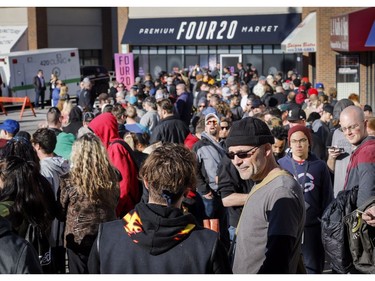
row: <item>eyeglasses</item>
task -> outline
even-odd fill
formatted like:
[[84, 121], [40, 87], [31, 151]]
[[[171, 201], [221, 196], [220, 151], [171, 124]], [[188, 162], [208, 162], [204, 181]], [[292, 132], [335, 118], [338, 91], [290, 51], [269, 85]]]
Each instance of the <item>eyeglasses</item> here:
[[241, 159], [244, 159], [252, 156], [259, 147], [260, 146], [256, 146], [247, 151], [243, 152], [239, 152], [235, 153], [231, 152], [227, 153], [228, 158], [232, 160], [234, 160], [235, 156], [236, 156]]
[[215, 120], [210, 120], [206, 122], [206, 125], [211, 125], [209, 124], [217, 125], [217, 121]]
[[298, 144], [296, 143], [301, 144], [305, 144], [308, 140], [305, 138], [303, 138], [299, 140], [291, 139], [290, 142], [292, 144]]
[[203, 105], [199, 105], [199, 108], [205, 108], [207, 106]]
[[340, 130], [345, 133], [347, 131], [352, 131], [356, 129], [356, 128], [360, 126], [359, 124], [355, 124], [347, 127], [340, 127]]

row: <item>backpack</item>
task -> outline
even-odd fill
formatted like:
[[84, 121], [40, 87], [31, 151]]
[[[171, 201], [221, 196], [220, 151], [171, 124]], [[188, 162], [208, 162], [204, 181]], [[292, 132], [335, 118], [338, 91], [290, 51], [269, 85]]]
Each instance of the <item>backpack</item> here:
[[362, 214], [356, 210], [363, 211], [375, 204], [375, 199], [373, 196], [361, 206], [351, 213], [344, 218], [345, 224], [346, 224], [349, 247], [353, 260], [354, 267], [362, 273], [375, 273], [375, 254], [374, 250], [375, 236], [375, 228], [362, 221]]
[[51, 246], [50, 247], [48, 236], [43, 232], [39, 226], [34, 225], [30, 223], [27, 229], [26, 235], [25, 236], [25, 240], [29, 242], [33, 246], [37, 253], [39, 258], [40, 264], [44, 273], [55, 273], [52, 261]]
[[353, 260], [350, 252], [345, 221], [344, 217], [346, 216], [356, 209], [356, 205], [358, 190], [358, 185], [349, 190], [344, 190], [338, 193], [337, 197], [329, 204], [323, 213], [321, 220], [321, 235], [322, 241], [326, 254], [330, 257], [332, 269], [338, 273], [347, 274], [353, 267]]

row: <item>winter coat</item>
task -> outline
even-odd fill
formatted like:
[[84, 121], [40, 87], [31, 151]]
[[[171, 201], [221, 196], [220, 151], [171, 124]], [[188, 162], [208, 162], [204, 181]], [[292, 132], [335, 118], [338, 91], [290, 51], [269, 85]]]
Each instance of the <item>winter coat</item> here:
[[182, 121], [175, 116], [169, 116], [159, 121], [161, 122], [157, 125], [154, 129], [150, 139], [150, 144], [152, 144], [161, 141], [164, 143], [168, 142], [173, 143], [183, 144], [186, 138], [190, 131], [187, 125]]

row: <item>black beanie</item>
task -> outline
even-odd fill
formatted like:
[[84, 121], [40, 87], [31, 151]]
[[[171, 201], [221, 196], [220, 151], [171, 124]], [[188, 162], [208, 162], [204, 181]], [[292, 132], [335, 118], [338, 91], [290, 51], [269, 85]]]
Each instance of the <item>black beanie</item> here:
[[274, 142], [274, 138], [269, 128], [266, 123], [261, 120], [257, 118], [250, 117], [246, 117], [242, 119], [233, 123], [230, 130], [229, 134], [226, 140], [227, 147], [244, 145], [257, 146], [268, 143], [273, 144]]

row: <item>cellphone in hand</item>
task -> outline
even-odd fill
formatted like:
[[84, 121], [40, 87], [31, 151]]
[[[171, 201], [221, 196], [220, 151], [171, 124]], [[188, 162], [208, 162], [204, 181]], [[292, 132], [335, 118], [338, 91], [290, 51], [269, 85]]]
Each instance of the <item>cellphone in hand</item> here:
[[327, 146], [328, 149], [332, 149], [336, 152], [337, 151], [341, 153], [345, 152], [344, 151], [344, 148], [331, 146]]

